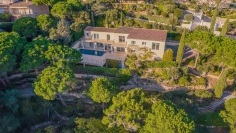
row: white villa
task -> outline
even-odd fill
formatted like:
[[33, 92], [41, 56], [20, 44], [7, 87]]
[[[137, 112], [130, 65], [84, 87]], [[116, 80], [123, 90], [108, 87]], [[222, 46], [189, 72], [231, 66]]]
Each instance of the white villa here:
[[[208, 27], [209, 30], [210, 28], [211, 22], [211, 18], [206, 16], [205, 14], [204, 16], [202, 12], [195, 13], [190, 11], [184, 11], [188, 13], [185, 14], [193, 14], [194, 18], [193, 22], [188, 23], [190, 24], [186, 24], [182, 23], [181, 26], [181, 27], [186, 28], [190, 30], [194, 30], [197, 26], [204, 26]], [[220, 31], [217, 31], [217, 28], [222, 28], [223, 25], [226, 20], [226, 18], [221, 18], [217, 17], [216, 20], [216, 22], [214, 28], [214, 34], [218, 35], [216, 36], [220, 35]], [[233, 21], [231, 18], [230, 22]]]
[[[157, 59], [162, 59], [162, 57], [164, 53], [167, 33], [167, 31], [165, 30], [146, 29], [127, 27], [110, 28], [102, 27], [94, 27], [88, 26], [84, 31], [84, 36], [72, 47], [79, 50], [82, 54], [82, 63], [91, 65], [102, 66], [106, 63], [106, 59], [110, 59], [119, 60], [121, 61], [120, 66], [120, 67], [124, 67], [124, 65], [125, 59], [128, 53], [128, 49], [127, 48], [132, 45], [133, 46], [146, 47], [150, 49], [156, 54], [154, 58]], [[133, 49], [132, 52], [135, 52], [135, 49]]]

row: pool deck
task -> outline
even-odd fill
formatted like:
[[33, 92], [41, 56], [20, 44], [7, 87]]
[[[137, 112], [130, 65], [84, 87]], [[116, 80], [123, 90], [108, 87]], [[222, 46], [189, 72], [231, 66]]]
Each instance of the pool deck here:
[[106, 62], [106, 59], [120, 60], [122, 64], [122, 67], [124, 67], [124, 63], [127, 56], [127, 53], [123, 52], [110, 52], [106, 51], [106, 53], [102, 56], [98, 56], [92, 55], [82, 54], [82, 59], [84, 59], [80, 62], [83, 63], [86, 65], [86, 64], [100, 66], [104, 66]]
[[84, 48], [79, 45], [81, 42], [79, 41], [77, 42], [73, 45], [71, 47], [78, 50], [80, 49], [93, 50], [102, 51], [106, 52], [103, 56], [99, 56], [84, 54], [82, 54], [82, 59], [81, 64], [82, 62], [85, 66], [87, 63], [87, 65], [104, 66], [106, 62], [106, 59], [120, 60], [122, 64], [122, 67], [124, 67], [124, 63], [127, 56], [127, 53], [123, 52], [116, 51], [118, 52], [111, 51], [111, 49], [104, 50], [104, 47], [96, 47], [94, 50], [94, 47], [84, 47]]

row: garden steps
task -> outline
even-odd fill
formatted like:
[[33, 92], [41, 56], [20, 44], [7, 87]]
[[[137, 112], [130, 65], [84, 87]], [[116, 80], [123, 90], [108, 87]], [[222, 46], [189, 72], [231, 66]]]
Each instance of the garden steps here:
[[236, 96], [226, 93], [224, 93], [221, 99], [217, 101], [211, 103], [207, 108], [208, 108], [214, 111], [214, 110], [226, 101], [233, 98], [236, 98]]
[[221, 99], [218, 100], [213, 102], [208, 106], [201, 108], [198, 109], [202, 111], [200, 112], [204, 112], [204, 110], [208, 110], [209, 109], [213, 111], [215, 111], [215, 109], [221, 105], [226, 101], [233, 98], [236, 98], [236, 96], [232, 95], [228, 93], [224, 93]]

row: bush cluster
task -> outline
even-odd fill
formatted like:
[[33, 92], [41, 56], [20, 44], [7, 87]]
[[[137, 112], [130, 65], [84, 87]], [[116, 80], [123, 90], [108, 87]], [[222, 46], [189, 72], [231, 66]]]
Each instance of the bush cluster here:
[[189, 86], [190, 84], [189, 77], [188, 76], [184, 76], [180, 78], [179, 81], [179, 85], [184, 86]]
[[125, 69], [121, 69], [117, 72], [116, 77], [118, 78], [119, 82], [121, 82], [125, 83], [129, 81], [132, 75], [131, 70], [129, 69], [123, 68]]
[[194, 95], [202, 99], [205, 98], [212, 98], [213, 96], [214, 95], [210, 92], [206, 90], [196, 90], [194, 93]]
[[172, 66], [175, 67], [178, 65], [177, 62], [173, 61], [157, 61], [155, 62], [147, 62], [147, 67], [150, 68], [159, 68], [172, 67]]
[[108, 59], [106, 61], [108, 69], [109, 68], [118, 68], [120, 61], [118, 60]]
[[75, 66], [71, 68], [73, 69], [75, 73], [88, 74], [104, 75], [109, 76], [113, 76], [115, 77], [118, 70], [117, 68], [113, 68], [99, 67], [85, 66], [87, 67], [81, 66]]

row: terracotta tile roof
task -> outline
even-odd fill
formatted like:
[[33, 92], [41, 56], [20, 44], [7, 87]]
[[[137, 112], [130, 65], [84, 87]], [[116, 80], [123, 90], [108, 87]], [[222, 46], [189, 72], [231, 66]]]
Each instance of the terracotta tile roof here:
[[26, 2], [18, 1], [20, 2], [13, 3], [8, 6], [11, 7], [27, 7], [34, 4], [33, 3], [33, 2], [30, 1]]
[[167, 33], [167, 31], [166, 30], [162, 30], [148, 29], [133, 29], [130, 33], [127, 38], [130, 39], [148, 40], [153, 41], [166, 41]]
[[85, 31], [91, 31], [104, 32], [113, 32], [117, 29], [113, 28], [99, 27], [94, 27], [88, 26], [85, 28]]
[[0, 4], [0, 7], [5, 8], [6, 8], [10, 5], [4, 4]]
[[128, 34], [134, 29], [131, 27], [121, 26], [123, 27], [118, 27], [115, 31], [114, 33], [121, 33]]

